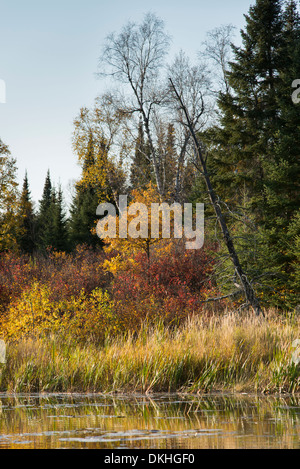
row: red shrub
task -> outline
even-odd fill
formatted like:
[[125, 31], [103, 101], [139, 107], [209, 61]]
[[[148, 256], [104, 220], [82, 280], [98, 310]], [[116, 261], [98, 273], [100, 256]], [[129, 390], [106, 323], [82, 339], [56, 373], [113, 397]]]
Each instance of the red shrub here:
[[149, 262], [147, 256], [141, 252], [133, 258], [133, 267], [125, 272], [120, 272], [116, 275], [113, 286], [113, 296], [120, 315], [129, 314], [131, 309], [138, 316], [149, 316], [152, 307], [153, 314], [161, 315], [167, 318], [178, 318], [201, 308], [202, 302], [211, 286], [210, 274], [213, 268], [213, 259], [208, 249], [194, 250], [179, 250], [174, 248], [171, 253], [153, 255]]
[[0, 313], [4, 312], [9, 303], [20, 297], [23, 290], [31, 286], [34, 280], [49, 286], [52, 293], [51, 300], [56, 301], [62, 299], [67, 299], [73, 296], [78, 296], [82, 290], [88, 294], [97, 287], [107, 289], [111, 281], [111, 275], [103, 270], [102, 265], [103, 265], [104, 255], [102, 251], [96, 252], [86, 246], [81, 246], [72, 254], [60, 253], [53, 251], [48, 251], [47, 255], [39, 255], [32, 258], [26, 255], [18, 255], [14, 253], [0, 253]]
[[87, 294], [91, 293], [96, 288], [100, 288], [107, 289], [111, 280], [111, 274], [103, 270], [104, 255], [102, 251], [97, 251], [85, 246], [79, 246], [73, 254], [50, 252], [40, 269], [43, 283], [47, 283], [52, 293], [51, 300], [67, 299], [73, 296], [77, 297], [82, 290]]

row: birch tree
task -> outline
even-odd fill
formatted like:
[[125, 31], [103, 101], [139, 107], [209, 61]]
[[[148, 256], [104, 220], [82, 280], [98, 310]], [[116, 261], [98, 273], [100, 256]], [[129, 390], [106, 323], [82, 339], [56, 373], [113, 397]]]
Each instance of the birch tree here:
[[170, 39], [164, 30], [164, 22], [149, 12], [141, 24], [130, 22], [124, 26], [119, 34], [113, 33], [108, 36], [100, 60], [100, 64], [103, 69], [99, 75], [111, 76], [124, 85], [130, 91], [130, 95], [127, 94], [123, 109], [130, 114], [138, 113], [142, 120], [150, 151], [152, 165], [159, 194], [163, 197], [165, 190], [160, 169], [162, 159], [155, 145], [154, 136], [153, 118], [156, 107], [161, 105], [165, 97], [164, 92], [158, 87], [158, 77], [168, 51]]

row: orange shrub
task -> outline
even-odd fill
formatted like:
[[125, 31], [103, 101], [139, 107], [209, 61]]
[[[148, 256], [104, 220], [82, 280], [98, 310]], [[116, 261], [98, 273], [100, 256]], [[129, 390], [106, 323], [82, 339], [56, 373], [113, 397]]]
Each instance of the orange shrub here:
[[204, 301], [213, 288], [210, 278], [213, 267], [213, 258], [207, 249], [188, 251], [174, 244], [166, 251], [154, 251], [149, 259], [143, 252], [133, 255], [127, 265], [127, 269], [115, 273], [112, 291], [116, 312], [121, 321], [128, 326], [133, 327], [147, 318], [155, 319], [160, 318], [168, 323], [177, 322], [195, 312], [201, 312]]

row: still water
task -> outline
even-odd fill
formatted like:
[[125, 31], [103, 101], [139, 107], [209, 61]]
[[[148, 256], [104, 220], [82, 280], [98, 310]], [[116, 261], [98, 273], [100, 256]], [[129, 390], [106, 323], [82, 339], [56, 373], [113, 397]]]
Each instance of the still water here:
[[45, 449], [64, 448], [134, 449], [143, 448], [149, 449], [260, 448], [300, 448], [300, 397], [266, 397], [243, 395], [236, 396], [226, 395], [194, 396], [162, 394], [150, 396], [140, 395], [122, 395], [42, 394], [10, 395], [0, 394], [0, 449], [11, 448], [41, 448]]

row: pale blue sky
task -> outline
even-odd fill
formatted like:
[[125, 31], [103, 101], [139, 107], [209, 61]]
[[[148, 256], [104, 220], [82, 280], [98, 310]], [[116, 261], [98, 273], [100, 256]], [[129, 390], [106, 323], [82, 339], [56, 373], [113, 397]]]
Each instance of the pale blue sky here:
[[172, 54], [182, 49], [192, 58], [195, 58], [207, 31], [221, 25], [230, 23], [237, 27], [237, 42], [239, 38], [239, 31], [244, 25], [244, 16], [254, 2], [249, 0], [157, 0], [147, 1], [95, 0], [0, 0], [0, 79], [5, 80], [6, 86], [6, 104], [0, 104], [0, 137], [10, 148], [13, 155], [17, 160], [19, 182], [21, 183], [27, 168], [32, 197], [36, 202], [40, 199], [47, 170], [49, 167], [53, 183], [61, 183], [66, 197], [68, 198], [67, 187], [69, 182], [79, 177], [80, 171], [76, 158], [72, 151], [71, 140], [74, 119], [82, 106], [91, 106], [96, 96], [104, 90], [104, 83], [95, 78], [98, 59], [105, 36], [113, 31], [118, 31], [128, 20], [141, 21], [145, 13], [150, 10], [164, 20], [167, 32], [172, 36]]

